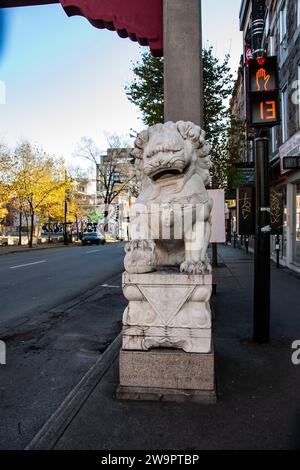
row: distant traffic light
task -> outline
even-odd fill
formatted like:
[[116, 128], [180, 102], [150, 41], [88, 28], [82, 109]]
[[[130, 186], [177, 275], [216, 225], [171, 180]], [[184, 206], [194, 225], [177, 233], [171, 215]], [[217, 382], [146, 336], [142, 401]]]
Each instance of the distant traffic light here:
[[278, 65], [276, 56], [272, 56], [249, 60], [248, 77], [249, 110], [248, 115], [248, 125], [255, 127], [272, 127], [280, 123], [279, 98]]

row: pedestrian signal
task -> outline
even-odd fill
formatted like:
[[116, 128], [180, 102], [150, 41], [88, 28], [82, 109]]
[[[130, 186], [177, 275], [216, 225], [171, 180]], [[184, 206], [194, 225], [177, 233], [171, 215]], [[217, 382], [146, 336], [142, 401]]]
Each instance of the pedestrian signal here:
[[249, 60], [248, 75], [248, 92], [249, 102], [248, 125], [255, 127], [272, 127], [280, 123], [279, 108], [279, 93], [277, 56], [272, 56]]

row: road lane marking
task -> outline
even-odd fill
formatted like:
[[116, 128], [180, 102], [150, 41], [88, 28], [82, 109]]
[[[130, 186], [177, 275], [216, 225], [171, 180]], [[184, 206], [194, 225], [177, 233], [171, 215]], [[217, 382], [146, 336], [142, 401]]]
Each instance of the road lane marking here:
[[110, 285], [106, 284], [102, 284], [101, 287], [112, 288], [120, 288], [120, 286]]
[[101, 251], [99, 250], [94, 250], [90, 251], [86, 251], [86, 254], [97, 253]]
[[23, 265], [11, 266], [10, 269], [14, 269], [23, 267], [30, 266], [43, 263], [47, 262], [47, 260], [44, 260], [40, 261], [24, 264]]

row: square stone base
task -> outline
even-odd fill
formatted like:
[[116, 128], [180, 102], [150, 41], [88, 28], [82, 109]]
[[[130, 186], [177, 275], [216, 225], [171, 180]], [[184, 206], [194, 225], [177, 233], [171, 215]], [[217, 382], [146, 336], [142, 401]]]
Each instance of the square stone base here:
[[208, 403], [216, 402], [214, 364], [214, 352], [205, 354], [187, 353], [179, 350], [169, 349], [157, 349], [148, 351], [126, 351], [122, 350], [120, 353], [120, 386], [117, 393], [117, 399], [138, 400], [185, 401], [194, 401]]

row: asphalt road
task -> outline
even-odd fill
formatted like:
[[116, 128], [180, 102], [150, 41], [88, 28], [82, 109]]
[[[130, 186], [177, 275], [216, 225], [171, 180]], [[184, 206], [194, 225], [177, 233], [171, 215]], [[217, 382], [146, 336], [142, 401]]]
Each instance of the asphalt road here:
[[79, 296], [90, 288], [105, 282], [123, 270], [124, 244], [108, 244], [103, 246], [70, 247], [37, 251], [28, 253], [11, 254], [0, 257], [0, 296], [1, 300], [0, 311], [0, 327], [7, 323], [41, 311], [45, 311]]

